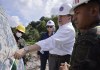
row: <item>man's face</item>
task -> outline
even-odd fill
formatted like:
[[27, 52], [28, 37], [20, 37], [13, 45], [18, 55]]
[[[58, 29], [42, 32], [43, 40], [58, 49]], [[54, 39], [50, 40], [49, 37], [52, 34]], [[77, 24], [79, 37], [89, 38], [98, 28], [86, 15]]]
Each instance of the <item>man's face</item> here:
[[74, 9], [74, 13], [73, 20], [75, 24], [78, 29], [84, 29], [82, 30], [87, 29], [88, 29], [89, 25], [90, 26], [93, 19], [91, 18], [93, 18], [91, 12], [91, 11], [86, 5], [82, 5]]
[[66, 15], [59, 15], [58, 17], [58, 21], [60, 25], [62, 25], [66, 23], [68, 19], [68, 16]]

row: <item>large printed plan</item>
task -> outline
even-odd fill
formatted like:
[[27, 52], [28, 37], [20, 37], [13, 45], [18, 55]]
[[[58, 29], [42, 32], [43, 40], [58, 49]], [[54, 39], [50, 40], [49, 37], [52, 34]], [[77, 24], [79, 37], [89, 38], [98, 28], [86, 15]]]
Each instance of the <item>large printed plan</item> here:
[[[16, 60], [14, 59], [12, 55], [13, 55], [13, 54], [16, 50], [17, 49], [17, 45], [15, 40], [13, 34], [9, 25], [9, 21], [6, 15], [4, 10], [3, 10], [1, 6], [0, 7], [0, 70], [11, 70], [12, 66], [14, 63], [14, 61], [16, 61], [16, 65], [18, 65], [15, 67], [19, 68], [21, 69], [20, 70], [21, 70], [23, 69], [19, 67], [23, 67], [20, 65], [24, 65], [23, 64], [21, 61], [23, 60]], [[15, 70], [19, 70], [19, 69], [17, 69]]]

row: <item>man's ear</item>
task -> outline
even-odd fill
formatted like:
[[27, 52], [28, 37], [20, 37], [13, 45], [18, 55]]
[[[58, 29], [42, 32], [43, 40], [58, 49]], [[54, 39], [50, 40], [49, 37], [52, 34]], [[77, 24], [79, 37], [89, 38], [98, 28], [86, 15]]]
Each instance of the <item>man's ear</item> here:
[[97, 6], [95, 6], [91, 8], [90, 11], [90, 12], [92, 16], [97, 16], [99, 13], [99, 7]]
[[69, 15], [68, 20], [71, 20], [71, 16], [70, 17]]

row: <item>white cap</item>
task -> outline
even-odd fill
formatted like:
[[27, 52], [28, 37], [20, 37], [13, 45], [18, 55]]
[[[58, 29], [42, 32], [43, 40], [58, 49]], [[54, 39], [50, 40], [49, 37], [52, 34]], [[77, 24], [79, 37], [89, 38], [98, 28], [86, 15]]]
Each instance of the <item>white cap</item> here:
[[73, 10], [80, 5], [84, 3], [89, 3], [87, 2], [91, 0], [73, 0], [73, 5], [71, 11], [70, 9], [71, 14], [74, 14]]
[[55, 23], [51, 20], [49, 20], [46, 25], [47, 26], [55, 26]]
[[64, 4], [63, 3], [59, 9], [59, 11], [58, 15], [65, 15], [70, 14], [70, 11], [72, 7], [71, 4], [65, 3]]

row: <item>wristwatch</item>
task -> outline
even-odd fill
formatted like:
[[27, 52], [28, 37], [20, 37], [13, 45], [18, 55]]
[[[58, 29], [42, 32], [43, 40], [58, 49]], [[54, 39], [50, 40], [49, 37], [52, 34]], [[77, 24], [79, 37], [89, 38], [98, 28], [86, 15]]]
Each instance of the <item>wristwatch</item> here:
[[29, 48], [28, 47], [24, 47], [24, 50], [27, 54], [29, 52]]

